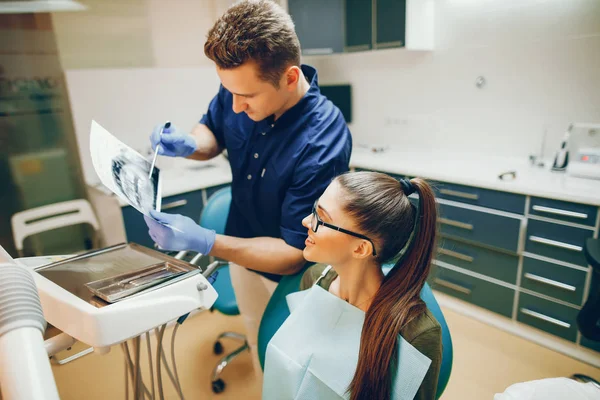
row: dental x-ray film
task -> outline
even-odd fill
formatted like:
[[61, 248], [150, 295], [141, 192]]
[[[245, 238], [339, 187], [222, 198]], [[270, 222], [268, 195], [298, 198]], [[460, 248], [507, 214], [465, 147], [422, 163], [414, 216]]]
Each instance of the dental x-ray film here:
[[110, 190], [144, 215], [149, 216], [151, 210], [161, 211], [161, 196], [160, 173], [159, 168], [155, 167], [150, 178], [149, 177], [151, 162], [111, 134], [95, 121], [92, 120], [90, 138], [90, 149], [93, 166], [102, 183]]

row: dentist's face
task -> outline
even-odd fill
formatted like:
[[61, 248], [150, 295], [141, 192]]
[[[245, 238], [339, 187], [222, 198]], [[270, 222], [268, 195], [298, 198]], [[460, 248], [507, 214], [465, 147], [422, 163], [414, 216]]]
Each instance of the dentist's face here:
[[284, 106], [290, 97], [291, 93], [283, 76], [279, 89], [271, 83], [260, 79], [258, 65], [251, 61], [249, 61], [240, 66], [232, 69], [223, 69], [217, 68], [217, 72], [224, 88], [233, 94], [233, 102], [232, 107], [234, 112], [238, 113], [245, 112], [252, 121], [260, 121], [274, 114], [277, 114]]
[[[363, 239], [357, 238], [322, 225], [319, 225], [315, 233], [313, 229], [316, 225], [316, 218], [311, 214], [303, 219], [302, 224], [308, 231], [308, 237], [305, 242], [305, 248], [303, 251], [304, 258], [309, 261], [331, 265], [338, 265], [348, 262], [353, 256], [354, 251]], [[342, 208], [343, 194], [339, 185], [336, 181], [333, 181], [316, 203], [315, 212], [321, 221], [355, 232], [360, 232], [352, 218], [344, 212]]]

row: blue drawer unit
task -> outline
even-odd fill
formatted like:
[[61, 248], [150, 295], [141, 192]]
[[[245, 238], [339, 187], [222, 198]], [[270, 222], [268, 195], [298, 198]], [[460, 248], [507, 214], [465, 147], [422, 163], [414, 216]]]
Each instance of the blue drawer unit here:
[[497, 215], [444, 204], [440, 204], [439, 209], [440, 215], [438, 219], [441, 227], [441, 231], [442, 235], [464, 239], [472, 242], [481, 243], [493, 247], [511, 252], [516, 254], [518, 249], [519, 232], [521, 221], [520, 219]]
[[521, 322], [550, 333], [568, 340], [575, 342], [577, 335], [577, 329], [576, 318], [579, 310], [541, 298], [520, 292], [517, 319]]
[[530, 203], [530, 207], [529, 211], [530, 215], [534, 215], [585, 225], [592, 227], [595, 226], [598, 210], [598, 208], [594, 206], [581, 204], [548, 199], [532, 197]]
[[191, 192], [173, 196], [162, 198], [162, 204], [161, 211], [172, 214], [179, 214], [187, 216], [198, 222], [203, 208], [203, 203], [202, 190]]
[[587, 262], [583, 253], [583, 247], [586, 239], [593, 235], [593, 231], [587, 229], [579, 228], [530, 219], [528, 222], [526, 246], [525, 248], [527, 252], [582, 266], [587, 266]]
[[450, 200], [473, 205], [500, 210], [518, 214], [524, 214], [525, 210], [525, 202], [526, 196], [518, 194], [503, 192], [456, 184], [441, 182], [434, 182], [434, 188], [437, 198]]
[[460, 299], [464, 300], [510, 318], [512, 314], [512, 310], [514, 301], [514, 290], [509, 288], [441, 267], [435, 266], [429, 281], [432, 288], [449, 294]]
[[582, 302], [585, 283], [587, 272], [548, 262], [526, 257], [524, 257], [521, 284], [523, 288], [567, 302], [575, 305], [580, 306]]
[[[203, 207], [202, 194], [202, 190], [197, 191], [163, 198], [161, 210], [165, 212], [176, 214], [181, 214], [189, 217], [199, 222], [200, 213]], [[134, 242], [150, 248], [154, 247], [154, 243], [148, 234], [148, 229], [142, 214], [130, 206], [122, 207], [123, 218], [128, 242]]]
[[436, 259], [477, 273], [495, 278], [512, 284], [516, 284], [518, 272], [518, 264], [519, 260], [518, 256], [500, 252], [454, 240], [447, 238], [440, 239], [440, 242]]

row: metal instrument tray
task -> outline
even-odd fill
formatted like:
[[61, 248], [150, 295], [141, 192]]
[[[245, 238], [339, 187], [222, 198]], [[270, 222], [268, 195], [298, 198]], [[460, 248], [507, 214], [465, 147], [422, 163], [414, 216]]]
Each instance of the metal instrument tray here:
[[134, 243], [127, 243], [92, 251], [37, 268], [36, 272], [83, 300], [97, 307], [102, 307], [138, 294], [159, 288], [204, 271], [197, 266]]

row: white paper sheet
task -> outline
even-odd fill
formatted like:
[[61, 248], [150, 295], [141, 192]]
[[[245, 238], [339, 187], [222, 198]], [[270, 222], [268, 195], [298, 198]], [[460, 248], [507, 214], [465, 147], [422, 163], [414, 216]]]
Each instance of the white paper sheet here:
[[160, 170], [155, 166], [151, 178], [148, 177], [150, 170], [151, 162], [111, 134], [95, 121], [92, 120], [90, 136], [90, 150], [92, 162], [96, 173], [103, 184], [110, 190], [144, 215], [149, 216], [151, 210], [161, 211], [161, 197]]

